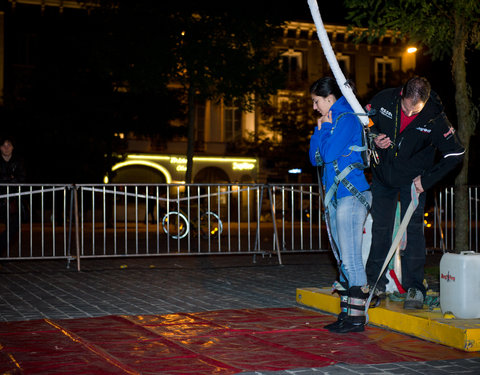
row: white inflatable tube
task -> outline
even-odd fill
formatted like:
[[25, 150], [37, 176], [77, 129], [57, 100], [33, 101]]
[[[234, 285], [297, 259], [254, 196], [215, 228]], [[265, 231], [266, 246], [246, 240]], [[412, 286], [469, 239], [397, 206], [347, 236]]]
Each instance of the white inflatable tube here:
[[[327, 60], [330, 66], [338, 85], [343, 95], [351, 106], [355, 113], [365, 113], [364, 109], [363, 109], [348, 83], [343, 73], [340, 68], [331, 45], [321, 17], [317, 2], [316, 0], [307, 0], [308, 2], [313, 19], [316, 26], [318, 36]], [[358, 116], [363, 125], [368, 125], [369, 121], [368, 116]]]

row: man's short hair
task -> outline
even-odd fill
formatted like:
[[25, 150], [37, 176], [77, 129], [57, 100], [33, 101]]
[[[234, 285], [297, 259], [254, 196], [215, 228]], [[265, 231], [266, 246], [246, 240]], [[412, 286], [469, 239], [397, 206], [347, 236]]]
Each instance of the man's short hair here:
[[431, 89], [431, 85], [427, 79], [423, 77], [416, 76], [409, 79], [404, 86], [402, 92], [402, 98], [407, 98], [412, 100], [414, 104], [418, 103], [420, 101], [426, 103], [430, 96]]

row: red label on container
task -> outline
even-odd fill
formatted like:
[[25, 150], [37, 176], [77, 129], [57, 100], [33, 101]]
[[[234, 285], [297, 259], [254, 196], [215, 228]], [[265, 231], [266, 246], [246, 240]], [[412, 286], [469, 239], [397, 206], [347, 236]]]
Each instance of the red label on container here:
[[447, 272], [447, 274], [445, 274], [441, 273], [440, 277], [442, 278], [440, 279], [445, 279], [447, 282], [452, 281], [454, 282], [455, 281], [455, 277], [449, 274], [451, 273]]

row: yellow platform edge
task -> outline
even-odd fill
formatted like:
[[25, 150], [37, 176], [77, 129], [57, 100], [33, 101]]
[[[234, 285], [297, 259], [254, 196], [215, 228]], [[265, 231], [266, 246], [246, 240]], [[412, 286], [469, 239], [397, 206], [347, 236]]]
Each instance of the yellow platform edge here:
[[[401, 302], [383, 301], [378, 307], [369, 309], [368, 313], [369, 317], [369, 324], [390, 329], [395, 331], [469, 352], [480, 351], [480, 319], [444, 319], [441, 311], [428, 311], [427, 309], [411, 312], [403, 309]], [[314, 308], [327, 313], [337, 314], [340, 312], [339, 303], [339, 297], [335, 294], [331, 295], [331, 288], [321, 288], [307, 287], [305, 288], [297, 288], [296, 293], [296, 300], [299, 304]]]

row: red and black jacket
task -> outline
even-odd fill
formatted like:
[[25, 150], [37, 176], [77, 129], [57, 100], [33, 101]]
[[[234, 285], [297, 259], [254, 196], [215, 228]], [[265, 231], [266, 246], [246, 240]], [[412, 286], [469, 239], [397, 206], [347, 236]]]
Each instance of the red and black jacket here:
[[[400, 133], [401, 105], [401, 88], [381, 90], [372, 100], [371, 104], [367, 106], [372, 112], [371, 118], [374, 124], [371, 129], [373, 133], [384, 133], [393, 141], [392, 146], [386, 149], [376, 149], [379, 156], [379, 163], [372, 166], [373, 177], [386, 186], [398, 187], [407, 184], [411, 184], [413, 179], [420, 175], [423, 188], [427, 190], [440, 180], [462, 161], [465, 150], [459, 141], [451, 124], [444, 113], [441, 101], [437, 94], [432, 91], [430, 97], [422, 110], [412, 122]], [[439, 161], [435, 163], [437, 150], [441, 156]]]

